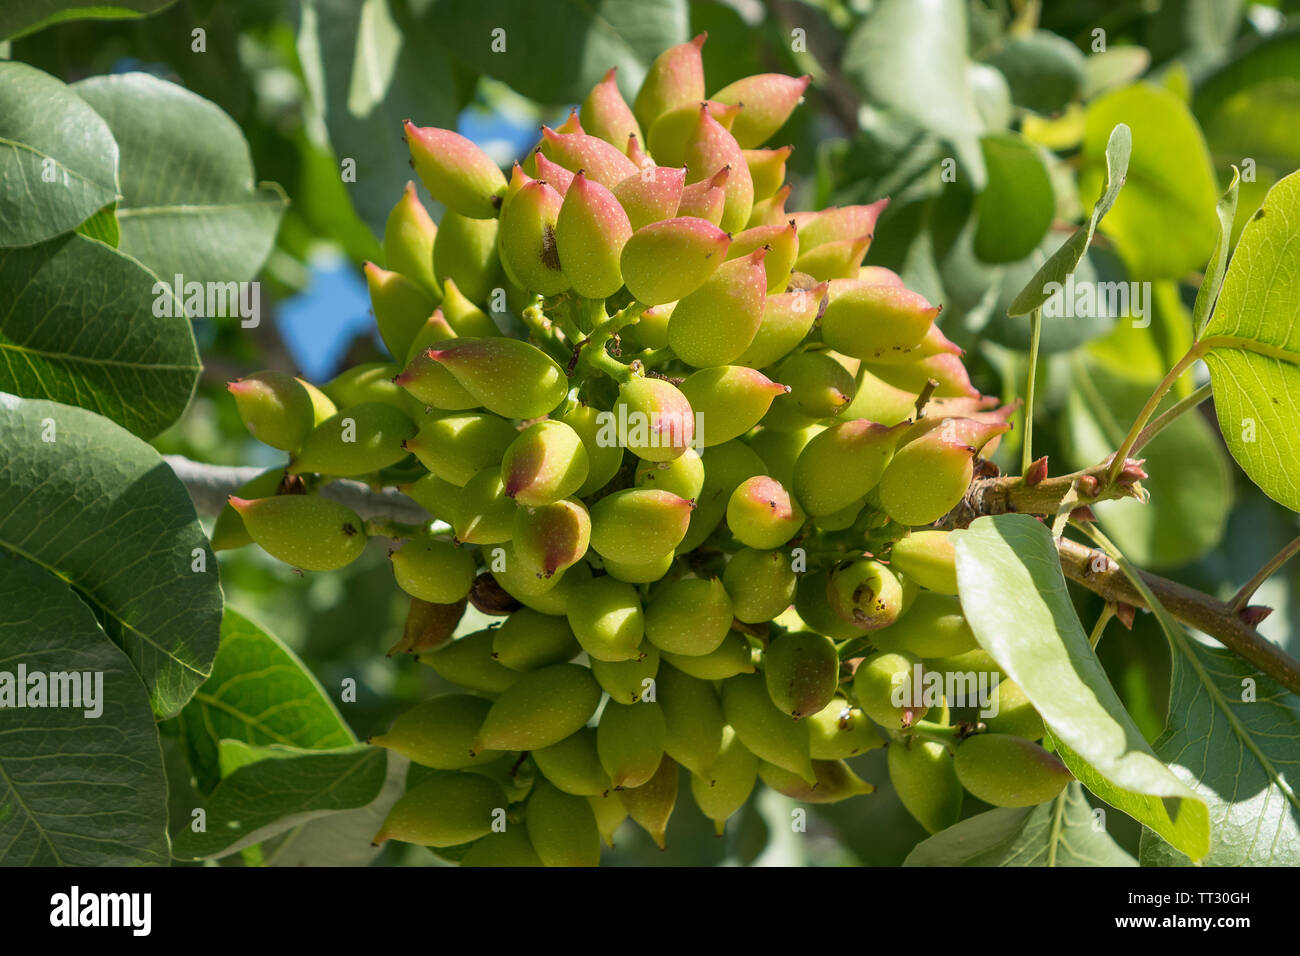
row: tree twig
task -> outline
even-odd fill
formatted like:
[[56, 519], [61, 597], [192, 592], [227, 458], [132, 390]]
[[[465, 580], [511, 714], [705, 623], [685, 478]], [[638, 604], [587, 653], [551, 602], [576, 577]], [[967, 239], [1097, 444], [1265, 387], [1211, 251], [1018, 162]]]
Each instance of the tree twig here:
[[[225, 505], [229, 495], [235, 493], [238, 488], [265, 470], [256, 467], [224, 466], [200, 463], [178, 455], [167, 455], [163, 458], [186, 487], [200, 515], [217, 515]], [[431, 516], [410, 498], [393, 488], [375, 489], [360, 481], [340, 479], [320, 487], [320, 495], [349, 507], [363, 519], [385, 519], [400, 523], [423, 524], [432, 520]]]

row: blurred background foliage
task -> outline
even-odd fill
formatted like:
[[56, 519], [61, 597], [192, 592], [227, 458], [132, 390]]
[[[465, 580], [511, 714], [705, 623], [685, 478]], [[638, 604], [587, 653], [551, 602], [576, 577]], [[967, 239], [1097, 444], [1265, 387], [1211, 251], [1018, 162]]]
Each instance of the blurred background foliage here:
[[[611, 65], [628, 97], [660, 50], [707, 30], [703, 57], [710, 91], [757, 71], [812, 75], [807, 101], [771, 145], [793, 144], [790, 210], [891, 198], [866, 261], [898, 270], [910, 286], [943, 306], [942, 330], [965, 348], [976, 386], [1011, 401], [1025, 386], [1028, 323], [1005, 314], [1012, 298], [1083, 217], [1101, 191], [1107, 136], [1122, 121], [1134, 132], [1127, 183], [1077, 273], [1079, 279], [1151, 283], [1143, 314], [1044, 319], [1036, 449], [1058, 472], [1092, 464], [1113, 449], [1151, 389], [1191, 342], [1191, 304], [1217, 233], [1214, 205], [1237, 165], [1243, 174], [1233, 240], [1272, 184], [1300, 164], [1300, 3], [1287, 0], [555, 0], [140, 0], [141, 18], [40, 24], [18, 8], [0, 12], [0, 51], [71, 82], [97, 74], [142, 70], [180, 83], [228, 112], [248, 140], [258, 178], [279, 183], [291, 200], [262, 274], [264, 322], [249, 331], [232, 322], [195, 322], [205, 368], [196, 399], [183, 419], [154, 443], [162, 450], [213, 463], [275, 465], [242, 428], [224, 383], [246, 372], [271, 366], [321, 382], [354, 363], [380, 358], [360, 264], [382, 256], [376, 237], [410, 173], [400, 122], [458, 128], [506, 166], [533, 146], [540, 123], [557, 124]], [[336, 574], [303, 577], [251, 547], [222, 555], [226, 601], [284, 639], [330, 691], [354, 677], [358, 699], [341, 710], [359, 737], [381, 732], [399, 712], [440, 689], [432, 670], [384, 654], [400, 635], [405, 606], [379, 545]], [[1262, 495], [1228, 459], [1208, 403], [1148, 446], [1150, 505], [1119, 501], [1097, 510], [1107, 532], [1137, 563], [1224, 598], [1296, 533], [1297, 517]], [[924, 834], [891, 793], [881, 750], [855, 760], [860, 775], [881, 785], [874, 797], [811, 810], [805, 835], [790, 833], [792, 802], [764, 788], [719, 840], [689, 798], [679, 800], [664, 853], [630, 823], [607, 862], [644, 865], [900, 863]], [[1149, 740], [1162, 729], [1168, 693], [1168, 647], [1150, 615], [1139, 615], [1130, 634], [1115, 625], [1098, 650], [1117, 689]], [[1276, 608], [1260, 632], [1300, 655], [1300, 570], [1294, 565], [1260, 590], [1257, 601]], [[438, 864], [431, 852], [390, 843], [376, 863]], [[1139, 827], [1112, 810], [1107, 827], [1134, 854]], [[1075, 595], [1085, 624], [1100, 614], [1101, 600], [1083, 591]], [[1019, 462], [1018, 429], [1001, 443], [999, 464]], [[485, 624], [471, 608], [462, 631]], [[489, 40], [498, 28], [506, 49], [494, 53]], [[987, 809], [968, 798], [964, 816]]]

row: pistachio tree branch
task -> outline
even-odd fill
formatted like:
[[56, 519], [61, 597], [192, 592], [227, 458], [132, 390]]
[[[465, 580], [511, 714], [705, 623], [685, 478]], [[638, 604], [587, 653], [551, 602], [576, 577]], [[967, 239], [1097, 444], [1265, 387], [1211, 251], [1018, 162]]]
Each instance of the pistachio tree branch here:
[[[1258, 633], [1251, 622], [1262, 609], [1246, 608], [1244, 617], [1228, 603], [1179, 583], [1141, 570], [1140, 576], [1156, 598], [1176, 619], [1213, 637], [1226, 647], [1294, 693], [1300, 694], [1300, 663]], [[1121, 603], [1148, 609], [1147, 602], [1126, 576], [1118, 564], [1100, 551], [1066, 538], [1057, 540], [1058, 554], [1066, 576], [1113, 603]]]
[[[964, 527], [980, 516], [1022, 512], [1051, 519], [1059, 513], [1102, 500], [1141, 495], [1138, 476], [1146, 477], [1138, 462], [1129, 459], [1115, 472], [1121, 477], [1108, 485], [1106, 476], [1114, 469], [1109, 459], [1086, 470], [1033, 482], [1019, 476], [1002, 476], [976, 480], [961, 503], [939, 524], [944, 527]], [[1237, 605], [1143, 570], [1138, 572], [1156, 598], [1178, 621], [1204, 632], [1291, 691], [1300, 695], [1300, 664], [1258, 633], [1255, 626], [1271, 612], [1267, 607]], [[1147, 601], [1125, 575], [1120, 566], [1102, 552], [1063, 537], [1057, 537], [1057, 550], [1065, 576], [1114, 604], [1149, 609]]]
[[[177, 455], [164, 455], [164, 459], [188, 490], [199, 515], [217, 515], [226, 503], [228, 496], [235, 493], [239, 487], [262, 473], [264, 469], [240, 466], [225, 466], [202, 463]], [[340, 479], [321, 486], [320, 495], [351, 508], [363, 519], [385, 520], [408, 524], [423, 524], [432, 520], [430, 515], [414, 501], [394, 488], [376, 489], [360, 481]]]

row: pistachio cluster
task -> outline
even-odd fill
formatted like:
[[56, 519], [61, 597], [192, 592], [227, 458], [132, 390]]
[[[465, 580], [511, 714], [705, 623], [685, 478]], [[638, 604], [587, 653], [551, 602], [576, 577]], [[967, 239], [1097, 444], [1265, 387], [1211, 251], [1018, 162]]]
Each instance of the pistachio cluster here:
[[[1035, 741], [1044, 731], [1035, 711], [978, 645], [963, 617], [946, 533], [927, 529], [963, 499], [979, 455], [991, 453], [1011, 412], [973, 389], [958, 350], [934, 324], [939, 310], [886, 268], [862, 265], [885, 203], [788, 213], [785, 167], [791, 148], [763, 148], [799, 104], [810, 80], [764, 73], [706, 95], [698, 38], [661, 54], [629, 107], [611, 70], [573, 114], [507, 175], [475, 145], [453, 131], [405, 125], [415, 173], [446, 211], [436, 225], [409, 183], [383, 237], [386, 267], [365, 266], [375, 318], [390, 360], [354, 367], [319, 388], [286, 374], [263, 372], [230, 384], [242, 418], [257, 439], [289, 453], [288, 463], [244, 487], [217, 523], [218, 548], [254, 542], [296, 568], [330, 571], [357, 558], [371, 532], [405, 539], [391, 554], [395, 581], [412, 599], [403, 648], [465, 692], [438, 696], [405, 714], [373, 741], [435, 771], [397, 803], [378, 836], [450, 849], [467, 864], [589, 865], [629, 815], [662, 845], [684, 771], [697, 806], [722, 829], [760, 781], [802, 802], [831, 802], [873, 791], [844, 760], [889, 743], [889, 773], [906, 808], [932, 832], [957, 821], [964, 790], [999, 806], [1031, 805], [1058, 793], [1069, 773]], [[399, 487], [437, 520], [395, 535], [315, 492], [335, 476]], [[911, 699], [928, 672], [996, 674], [996, 716], [980, 719], [967, 701]], [[455, 629], [468, 600], [503, 623], [461, 636]]]

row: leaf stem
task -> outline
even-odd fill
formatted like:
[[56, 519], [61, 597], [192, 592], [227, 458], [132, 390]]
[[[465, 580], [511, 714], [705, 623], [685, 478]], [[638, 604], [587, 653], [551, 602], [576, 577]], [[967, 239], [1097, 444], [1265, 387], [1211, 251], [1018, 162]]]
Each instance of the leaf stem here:
[[1300, 537], [1296, 537], [1275, 555], [1247, 582], [1238, 591], [1230, 602], [1230, 606], [1234, 612], [1239, 612], [1244, 608], [1257, 590], [1265, 581], [1294, 555], [1300, 552]]
[[1129, 451], [1129, 457], [1137, 455], [1146, 444], [1154, 438], [1166, 427], [1185, 412], [1199, 405], [1212, 395], [1212, 384], [1207, 382], [1157, 417], [1140, 432]]
[[1036, 375], [1041, 334], [1042, 313], [1041, 305], [1030, 313], [1031, 336], [1026, 394], [1025, 423], [1022, 447], [1022, 474], [1026, 473], [1034, 459], [1032, 453], [1032, 433], [1035, 403]]
[[1095, 650], [1103, 634], [1105, 628], [1109, 622], [1115, 615], [1114, 605], [1109, 602], [1104, 605], [1102, 612], [1095, 623], [1089, 638], [1089, 642], [1093, 649]]
[[1203, 342], [1195, 345], [1181, 358], [1157, 386], [1136, 419], [1111, 461], [1106, 483], [1113, 483], [1123, 468], [1147, 422], [1155, 412], [1164, 396], [1182, 375], [1200, 359], [1204, 351]]

